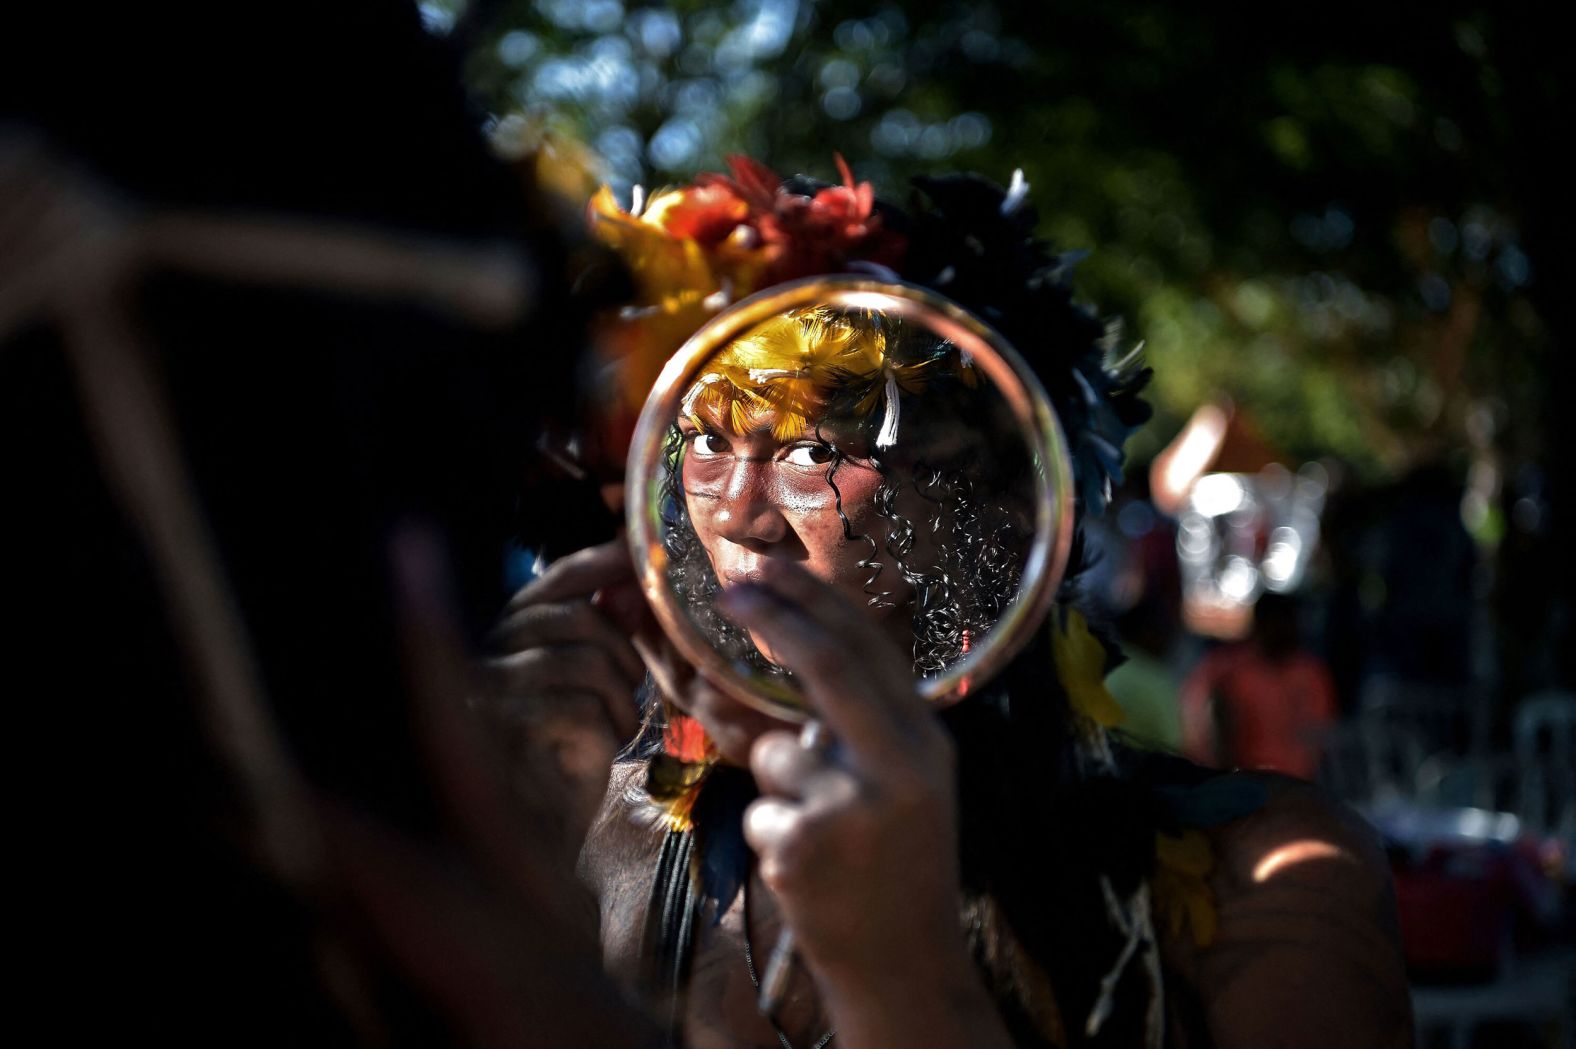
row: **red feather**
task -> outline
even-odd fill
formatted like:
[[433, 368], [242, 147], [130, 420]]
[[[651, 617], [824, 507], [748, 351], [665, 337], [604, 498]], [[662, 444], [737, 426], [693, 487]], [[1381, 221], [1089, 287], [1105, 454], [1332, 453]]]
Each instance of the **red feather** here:
[[769, 212], [774, 209], [782, 181], [780, 177], [763, 164], [744, 155], [736, 155], [728, 157], [728, 164], [741, 196], [762, 211]]
[[840, 152], [834, 152], [834, 161], [842, 177], [845, 188], [852, 190], [856, 190], [856, 184], [850, 167]]
[[700, 723], [690, 716], [671, 712], [664, 734], [663, 747], [667, 754], [686, 763], [702, 763], [710, 757], [711, 743]]

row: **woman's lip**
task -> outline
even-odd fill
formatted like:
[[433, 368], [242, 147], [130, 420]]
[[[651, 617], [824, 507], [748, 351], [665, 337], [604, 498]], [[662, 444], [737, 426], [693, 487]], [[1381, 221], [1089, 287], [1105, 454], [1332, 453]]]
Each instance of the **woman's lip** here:
[[725, 586], [747, 583], [758, 584], [762, 582], [764, 558], [758, 555], [752, 556], [748, 553], [741, 551], [738, 555], [725, 559], [722, 564], [717, 565], [718, 575]]

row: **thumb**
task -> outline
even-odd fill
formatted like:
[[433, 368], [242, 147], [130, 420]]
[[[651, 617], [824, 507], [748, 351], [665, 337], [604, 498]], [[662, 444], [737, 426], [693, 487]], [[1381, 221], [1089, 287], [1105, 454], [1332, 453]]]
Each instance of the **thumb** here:
[[619, 628], [631, 637], [647, 632], [655, 626], [655, 619], [637, 580], [624, 580], [603, 587], [595, 592], [591, 603], [608, 615]]

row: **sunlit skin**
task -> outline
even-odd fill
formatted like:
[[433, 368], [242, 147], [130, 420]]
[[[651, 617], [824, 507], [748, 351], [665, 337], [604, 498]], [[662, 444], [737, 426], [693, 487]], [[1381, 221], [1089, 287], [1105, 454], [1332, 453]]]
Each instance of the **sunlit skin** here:
[[[857, 437], [822, 423], [819, 435], [813, 423], [787, 438], [773, 436], [771, 415], [758, 416], [744, 433], [733, 429], [723, 411], [701, 409], [699, 423], [683, 417], [677, 422], [685, 444], [681, 482], [691, 523], [723, 588], [759, 580], [766, 562], [793, 563], [823, 581], [879, 622], [901, 651], [912, 644], [906, 589], [891, 571], [883, 572], [879, 589], [893, 591], [896, 606], [873, 607], [865, 587], [868, 571], [858, 565], [872, 550], [862, 535], [884, 536], [884, 523], [876, 512], [874, 498], [884, 478]], [[692, 697], [690, 713], [702, 722], [728, 761], [743, 764], [754, 738], [779, 723], [709, 689], [706, 694]], [[780, 661], [769, 640], [752, 631], [751, 640], [767, 659]], [[841, 453], [832, 484], [827, 471]], [[837, 512], [839, 492], [848, 532]]]
[[[759, 580], [761, 566], [768, 558], [797, 564], [895, 628], [888, 632], [903, 645], [908, 642], [906, 619], [890, 607], [871, 607], [865, 585], [869, 572], [858, 564], [870, 554], [870, 545], [859, 536], [885, 534], [873, 500], [884, 477], [853, 440], [816, 432], [813, 425], [784, 440], [773, 435], [769, 416], [741, 434], [716, 417], [702, 419], [702, 429], [686, 418], [678, 423], [684, 440], [683, 489], [691, 522], [722, 586]], [[827, 475], [837, 453], [827, 439], [836, 439], [842, 456], [830, 483]], [[774, 658], [767, 641], [751, 636], [767, 658]], [[882, 589], [893, 589], [893, 573], [883, 573]], [[848, 533], [836, 510], [839, 492]]]

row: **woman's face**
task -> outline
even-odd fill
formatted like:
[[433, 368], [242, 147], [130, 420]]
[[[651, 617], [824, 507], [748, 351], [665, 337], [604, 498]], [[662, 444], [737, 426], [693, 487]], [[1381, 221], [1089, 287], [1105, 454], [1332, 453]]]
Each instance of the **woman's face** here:
[[[871, 571], [858, 564], [880, 549], [886, 532], [875, 508], [875, 496], [883, 478], [853, 434], [841, 434], [825, 423], [818, 437], [813, 423], [785, 439], [772, 435], [771, 419], [755, 420], [747, 432], [733, 430], [725, 411], [701, 412], [700, 427], [686, 417], [678, 423], [684, 440], [682, 486], [691, 523], [722, 585], [754, 580], [769, 558], [795, 562], [866, 608], [872, 595], [864, 590]], [[890, 608], [869, 608], [872, 615], [893, 619], [897, 628], [907, 632], [906, 615], [893, 615]], [[894, 588], [896, 572], [882, 572], [881, 590]], [[768, 659], [774, 658], [767, 645], [751, 637]], [[901, 607], [907, 594], [898, 594], [895, 601]], [[835, 459], [836, 471], [827, 478]]]

